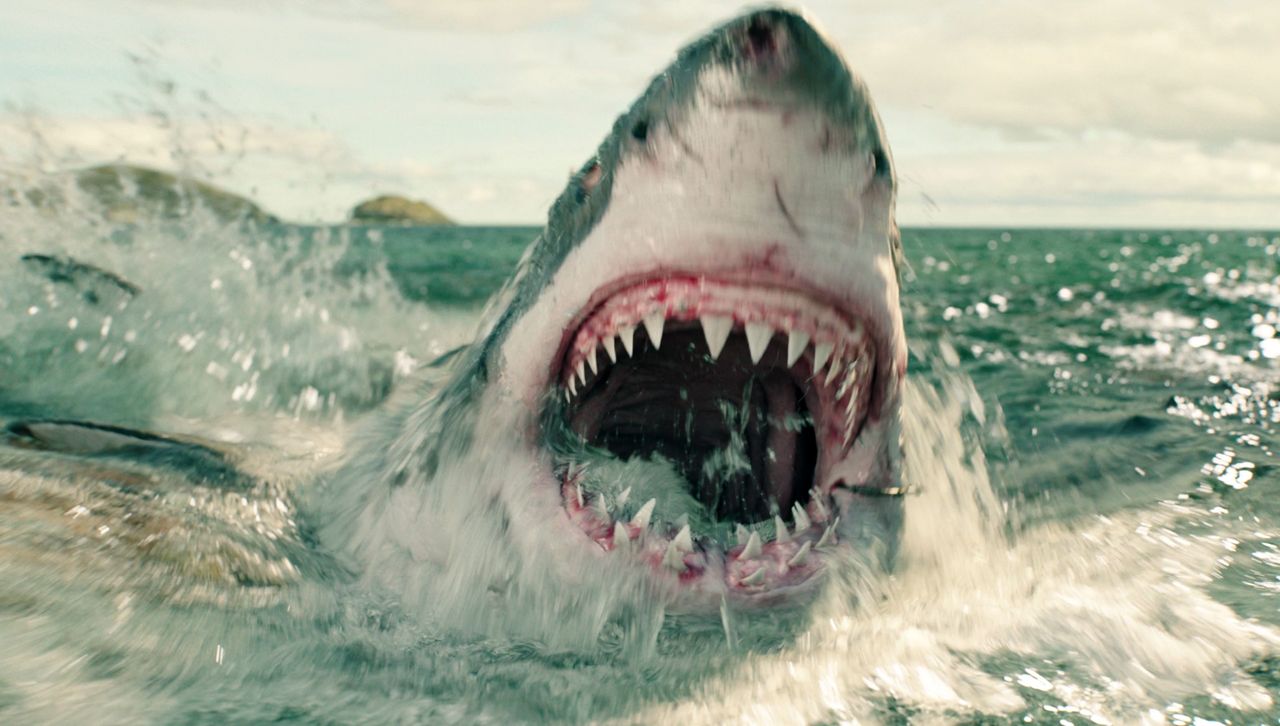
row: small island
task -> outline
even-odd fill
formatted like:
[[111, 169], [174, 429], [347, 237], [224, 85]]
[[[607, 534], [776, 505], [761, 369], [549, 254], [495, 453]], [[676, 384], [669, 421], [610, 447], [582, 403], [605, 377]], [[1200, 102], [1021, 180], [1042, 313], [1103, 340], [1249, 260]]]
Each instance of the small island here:
[[431, 225], [454, 225], [454, 221], [426, 202], [418, 201], [395, 195], [381, 195], [358, 204], [351, 212], [349, 221], [353, 224], [400, 224], [408, 226]]

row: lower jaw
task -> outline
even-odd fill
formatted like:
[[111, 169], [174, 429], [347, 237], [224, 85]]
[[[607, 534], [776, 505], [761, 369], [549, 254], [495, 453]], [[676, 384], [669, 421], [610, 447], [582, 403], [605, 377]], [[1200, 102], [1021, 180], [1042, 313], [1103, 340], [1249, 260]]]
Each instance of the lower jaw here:
[[[610, 562], [609, 567], [635, 567], [647, 570], [656, 584], [670, 595], [673, 604], [704, 610], [726, 601], [746, 606], [764, 606], [793, 601], [815, 588], [822, 579], [826, 560], [839, 545], [836, 531], [839, 521], [829, 495], [815, 491], [806, 506], [793, 510], [791, 524], [775, 517], [774, 521], [740, 528], [732, 545], [690, 536], [688, 524], [650, 521], [643, 502], [610, 504], [604, 495], [583, 490], [580, 485], [581, 471], [566, 470], [561, 474], [563, 506], [570, 519]], [[628, 511], [636, 512], [631, 517], [614, 517]]]

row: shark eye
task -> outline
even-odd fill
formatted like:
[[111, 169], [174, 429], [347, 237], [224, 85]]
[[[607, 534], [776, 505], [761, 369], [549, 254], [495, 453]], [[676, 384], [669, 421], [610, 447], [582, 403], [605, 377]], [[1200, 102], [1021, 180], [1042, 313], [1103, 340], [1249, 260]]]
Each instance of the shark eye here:
[[645, 119], [639, 119], [633, 126], [631, 130], [631, 136], [639, 142], [646, 142], [649, 131], [649, 122]]

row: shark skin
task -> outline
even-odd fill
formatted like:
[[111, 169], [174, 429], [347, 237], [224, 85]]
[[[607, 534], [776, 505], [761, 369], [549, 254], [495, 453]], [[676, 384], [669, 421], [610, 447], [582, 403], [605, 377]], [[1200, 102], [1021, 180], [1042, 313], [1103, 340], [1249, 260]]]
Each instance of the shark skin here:
[[[403, 569], [446, 566], [456, 549], [443, 544], [460, 524], [439, 513], [412, 515], [405, 491], [458, 490], [435, 500], [438, 509], [481, 501], [502, 525], [477, 548], [499, 552], [503, 584], [535, 559], [563, 561], [557, 577], [580, 580], [586, 570], [625, 574], [652, 595], [689, 610], [785, 603], [814, 588], [868, 532], [891, 547], [901, 491], [899, 421], [907, 352], [899, 301], [900, 240], [894, 217], [895, 173], [885, 134], [867, 90], [826, 38], [800, 13], [770, 8], [735, 17], [686, 46], [617, 121], [594, 155], [570, 179], [511, 279], [487, 307], [476, 342], [449, 357], [398, 412], [370, 432], [336, 481], [347, 490], [340, 547], [366, 561], [390, 547], [415, 553]], [[677, 495], [644, 496], [643, 487], [611, 487], [618, 466], [664, 466], [680, 484]], [[481, 464], [501, 447], [503, 466]]]

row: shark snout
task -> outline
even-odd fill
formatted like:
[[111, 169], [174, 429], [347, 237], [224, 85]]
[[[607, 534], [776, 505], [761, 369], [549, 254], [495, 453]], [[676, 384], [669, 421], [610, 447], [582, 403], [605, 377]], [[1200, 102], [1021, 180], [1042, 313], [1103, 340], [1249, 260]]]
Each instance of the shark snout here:
[[888, 151], [869, 94], [861, 82], [852, 76], [844, 60], [825, 35], [800, 13], [778, 8], [766, 8], [735, 19], [717, 29], [704, 44], [686, 52], [686, 58], [700, 80], [691, 85], [699, 90], [692, 94], [682, 93], [683, 84], [677, 79], [671, 95], [658, 94], [645, 113], [676, 119], [689, 115], [689, 109], [702, 105], [752, 112], [794, 114], [810, 112], [823, 118], [823, 128], [818, 131], [821, 152], [873, 157], [877, 174], [886, 178], [890, 175]]
[[770, 8], [756, 11], [731, 21], [719, 29], [721, 51], [710, 60], [730, 63], [742, 69], [764, 70], [781, 83], [792, 82], [799, 79], [787, 76], [786, 72], [798, 72], [802, 77], [829, 70], [833, 66], [843, 65], [838, 54], [819, 31], [801, 14], [786, 9]]
[[830, 53], [815, 31], [803, 17], [793, 12], [779, 9], [765, 9], [741, 17], [721, 28], [721, 53], [712, 60], [724, 63], [767, 83], [786, 84], [791, 81], [791, 74], [806, 65], [825, 65], [827, 59], [819, 56]]
[[741, 56], [750, 61], [764, 64], [776, 62], [780, 58], [784, 58], [789, 38], [785, 25], [781, 23], [775, 13], [766, 11], [748, 17], [739, 34], [738, 45]]

